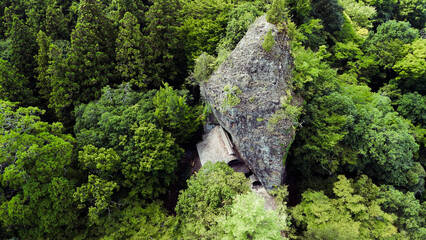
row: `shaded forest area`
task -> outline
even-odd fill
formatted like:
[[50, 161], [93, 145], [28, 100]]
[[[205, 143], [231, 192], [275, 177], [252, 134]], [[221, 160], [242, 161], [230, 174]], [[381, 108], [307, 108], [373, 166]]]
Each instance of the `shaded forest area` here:
[[[0, 0], [0, 239], [357, 239], [426, 239], [425, 171], [426, 159], [426, 0], [113, 0]], [[210, 109], [200, 100], [198, 87], [227, 57], [255, 19], [266, 13], [268, 20], [290, 36], [294, 66], [291, 90], [304, 99], [301, 109], [282, 109], [295, 118], [296, 137], [285, 160], [290, 186], [278, 186], [270, 192], [277, 197], [278, 209], [265, 211], [263, 199], [250, 192], [246, 178], [224, 164], [207, 164], [194, 176], [189, 176], [187, 163], [182, 161], [186, 150], [198, 141], [202, 125]], [[164, 202], [169, 200], [177, 189], [181, 189], [174, 212], [165, 209]], [[264, 50], [274, 47], [270, 36], [265, 36]], [[291, 206], [287, 206], [289, 190], [291, 194]]]

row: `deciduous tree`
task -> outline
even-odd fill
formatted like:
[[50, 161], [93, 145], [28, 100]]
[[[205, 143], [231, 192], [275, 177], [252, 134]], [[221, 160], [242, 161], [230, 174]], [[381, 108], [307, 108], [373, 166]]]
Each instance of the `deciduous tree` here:
[[382, 200], [381, 208], [388, 213], [394, 214], [399, 218], [395, 221], [395, 225], [398, 229], [401, 234], [408, 235], [407, 237], [411, 239], [422, 239], [426, 237], [426, 229], [425, 225], [426, 213], [426, 204], [421, 204], [418, 199], [415, 198], [413, 192], [408, 192], [404, 193], [395, 189], [393, 186], [385, 185], [381, 186], [381, 190], [379, 195]]
[[[303, 195], [302, 203], [293, 208], [292, 215], [295, 220], [297, 227], [302, 228], [304, 232], [304, 236], [310, 239], [371, 239], [369, 238], [381, 239], [395, 235], [397, 233], [397, 229], [393, 224], [395, 217], [381, 210], [379, 202], [375, 197], [379, 195], [379, 189], [364, 176], [356, 183], [340, 174], [339, 181], [334, 184], [333, 190], [334, 194], [333, 198], [327, 197], [322, 191], [318, 192], [310, 190], [306, 191]], [[366, 188], [361, 190], [357, 185]]]
[[200, 237], [214, 236], [216, 232], [208, 232], [217, 224], [216, 217], [222, 214], [229, 212], [235, 197], [239, 194], [245, 193], [249, 191], [247, 181], [242, 173], [237, 173], [223, 162], [213, 164], [208, 162], [201, 168], [199, 172], [188, 180], [188, 188], [180, 193], [178, 202], [176, 208], [176, 212], [181, 221], [183, 237], [195, 236]]
[[424, 0], [399, 0], [398, 3], [398, 13], [396, 17], [398, 20], [403, 21], [408, 21], [414, 27], [418, 29], [421, 29], [425, 27], [426, 17], [426, 1]]
[[426, 96], [423, 96], [417, 93], [408, 93], [406, 94], [405, 94], [396, 102], [398, 106], [397, 110], [403, 117], [408, 119], [412, 121], [414, 124], [419, 125], [424, 128], [426, 127]]
[[166, 83], [163, 88], [162, 86], [154, 97], [153, 101], [155, 108], [155, 115], [157, 118], [159, 126], [170, 132], [179, 144], [187, 144], [194, 134], [199, 128], [201, 121], [201, 113], [199, 108], [192, 108], [187, 103], [186, 94], [181, 95], [178, 91], [176, 91]]
[[426, 39], [418, 39], [411, 44], [407, 45], [406, 44], [404, 53], [406, 53], [405, 57], [396, 62], [392, 69], [399, 75], [396, 78], [396, 82], [399, 87], [406, 91], [416, 91], [422, 94], [426, 94], [426, 84], [424, 80], [426, 79], [426, 70], [424, 66], [426, 66]]
[[69, 176], [74, 140], [71, 136], [62, 133], [62, 124], [58, 123], [49, 124], [41, 121], [39, 116], [43, 112], [35, 107], [19, 108], [15, 104], [0, 100], [0, 144], [3, 148], [0, 148], [0, 187], [5, 194], [0, 199], [0, 220], [5, 227], [11, 231], [16, 231], [17, 235], [22, 238], [66, 238], [73, 236], [77, 218], [72, 198], [75, 182]]
[[285, 228], [285, 223], [273, 209], [265, 210], [265, 200], [260, 196], [254, 193], [249, 193], [236, 196], [232, 205], [228, 216], [219, 216], [217, 221], [218, 223], [218, 234], [220, 239], [274, 239], [279, 240], [286, 239], [281, 236], [281, 231]]
[[[76, 111], [76, 120], [75, 131], [80, 148], [90, 144], [98, 148], [113, 149], [122, 160], [112, 169], [116, 169], [118, 173], [108, 174], [114, 176], [112, 180], [119, 183], [121, 187], [126, 189], [128, 196], [145, 200], [153, 200], [165, 193], [167, 188], [175, 178], [174, 171], [184, 151], [175, 143], [170, 133], [162, 130], [155, 125], [156, 121], [152, 102], [153, 92], [143, 93], [132, 92], [128, 86], [118, 89], [104, 88], [101, 99], [79, 107]], [[89, 161], [94, 161], [99, 154], [95, 151], [84, 155]], [[92, 165], [98, 168], [104, 165], [99, 162], [93, 162]], [[94, 156], [89, 158], [90, 154]]]

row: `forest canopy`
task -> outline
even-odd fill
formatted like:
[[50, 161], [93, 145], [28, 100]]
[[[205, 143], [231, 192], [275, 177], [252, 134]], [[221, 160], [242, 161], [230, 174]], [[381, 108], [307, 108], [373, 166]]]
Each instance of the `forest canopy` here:
[[[426, 0], [92, 0], [0, 0], [0, 239], [426, 239], [426, 205], [425, 201], [426, 151]], [[266, 210], [263, 198], [251, 192], [246, 177], [223, 163], [207, 164], [191, 177], [189, 157], [200, 137], [210, 109], [200, 97], [199, 86], [224, 62], [255, 20], [265, 14], [268, 21], [290, 37], [293, 71], [289, 89], [303, 101], [296, 125], [296, 136], [285, 159], [289, 187], [278, 186], [271, 192], [277, 204], [275, 210]], [[265, 38], [264, 50], [271, 49], [274, 43], [271, 31]]]

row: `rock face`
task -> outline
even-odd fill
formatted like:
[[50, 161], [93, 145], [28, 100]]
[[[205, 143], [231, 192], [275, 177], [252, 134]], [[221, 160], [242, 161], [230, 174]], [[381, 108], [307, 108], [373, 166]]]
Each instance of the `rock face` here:
[[[291, 69], [292, 61], [288, 39], [284, 32], [279, 32], [276, 26], [267, 22], [264, 15], [254, 22], [244, 37], [227, 59], [212, 75], [209, 80], [200, 84], [201, 94], [210, 106], [217, 121], [230, 135], [241, 157], [256, 175], [264, 186], [269, 189], [282, 183], [285, 171], [284, 156], [293, 139], [295, 132], [292, 126], [294, 121], [287, 117], [283, 108], [283, 103], [291, 94], [288, 82], [291, 77]], [[276, 43], [270, 52], [266, 52], [262, 46], [265, 37], [271, 29]]]

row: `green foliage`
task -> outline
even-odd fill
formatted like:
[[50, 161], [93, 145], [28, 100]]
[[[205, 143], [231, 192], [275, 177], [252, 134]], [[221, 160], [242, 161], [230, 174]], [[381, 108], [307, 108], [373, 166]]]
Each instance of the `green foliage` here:
[[179, 64], [183, 64], [186, 61], [182, 57], [180, 41], [178, 33], [178, 13], [181, 8], [179, 0], [156, 0], [146, 13], [147, 27], [146, 42], [150, 50], [149, 54], [145, 55], [143, 59], [147, 64], [145, 67], [146, 74], [151, 80], [152, 86], [159, 87], [163, 81], [166, 82], [171, 82], [175, 81], [177, 76], [181, 73], [179, 67], [178, 69]]
[[72, 89], [74, 93], [77, 88], [77, 84], [71, 81], [70, 82], [68, 71], [69, 66], [67, 63], [65, 55], [61, 49], [54, 44], [50, 44], [49, 55], [50, 59], [49, 63], [48, 72], [49, 77], [51, 80], [49, 84], [50, 90], [49, 99], [49, 103], [48, 107], [55, 110], [56, 115], [63, 121], [70, 117], [73, 106], [73, 95], [66, 92]]
[[119, 143], [123, 146], [122, 157], [127, 160], [122, 163], [122, 172], [125, 177], [124, 186], [131, 188], [129, 195], [132, 196], [139, 194], [144, 198], [158, 198], [160, 194], [164, 194], [169, 186], [175, 178], [174, 171], [177, 166], [178, 161], [183, 155], [183, 150], [174, 141], [170, 134], [161, 130], [156, 128], [154, 124], [150, 123], [142, 123], [131, 130], [134, 131], [133, 139], [124, 139]]
[[[145, 214], [143, 208], [148, 200], [158, 198], [166, 189], [174, 178], [174, 170], [177, 165], [177, 160], [182, 156], [183, 152], [173, 141], [169, 134], [158, 129], [151, 123], [141, 123], [132, 127], [133, 135], [131, 141], [123, 138], [117, 151], [110, 149], [100, 148], [90, 145], [85, 146], [83, 151], [79, 152], [79, 161], [85, 170], [89, 173], [88, 180], [79, 187], [74, 194], [74, 199], [80, 203], [79, 208], [86, 209], [89, 226], [92, 230], [91, 234], [100, 235], [107, 235], [115, 239], [120, 239], [119, 235], [129, 237], [140, 232], [144, 233], [149, 232], [153, 234], [164, 231], [157, 228], [150, 230], [143, 228], [145, 223], [150, 224], [145, 215], [142, 221], [136, 213]], [[165, 219], [155, 219], [158, 217], [154, 215], [150, 217], [159, 223]], [[159, 214], [165, 215], [162, 209]]]
[[418, 29], [420, 29], [425, 27], [426, 17], [426, 1], [424, 0], [401, 0], [399, 1], [398, 2], [398, 14], [396, 18], [401, 21], [408, 21], [414, 27]]
[[270, 29], [267, 34], [264, 38], [264, 41], [262, 45], [263, 49], [268, 53], [270, 52], [275, 45], [276, 43], [272, 34], [272, 29]]
[[256, 19], [258, 16], [262, 15], [262, 8], [258, 2], [254, 3], [250, 2], [243, 2], [236, 7], [229, 11], [227, 24], [226, 29], [226, 34], [220, 41], [218, 45], [218, 49], [233, 50], [240, 40], [243, 38], [249, 27]]
[[377, 13], [373, 21], [375, 27], [389, 20], [394, 19], [397, 6], [398, 2], [397, 0], [363, 0], [361, 1], [376, 8]]
[[397, 111], [405, 118], [411, 120], [414, 124], [419, 125], [424, 128], [425, 126], [426, 128], [426, 96], [423, 96], [417, 93], [408, 93], [403, 95], [401, 99], [395, 102], [398, 106]]
[[141, 24], [143, 28], [144, 27], [145, 21], [145, 15], [147, 8], [148, 10], [148, 6], [144, 1], [136, 0], [117, 0], [113, 1], [108, 1], [110, 2], [108, 7], [109, 9], [109, 14], [112, 16], [110, 17], [116, 21], [114, 22], [119, 22], [124, 16], [127, 12], [131, 13], [134, 17], [136, 17], [138, 24]]
[[212, 237], [216, 235], [215, 231], [208, 231], [217, 225], [217, 216], [229, 213], [235, 196], [249, 191], [248, 183], [245, 177], [242, 173], [237, 173], [223, 162], [213, 164], [208, 161], [196, 175], [192, 176], [187, 182], [189, 187], [180, 193], [178, 202], [176, 208], [176, 212], [181, 222], [181, 229], [182, 237], [208, 238], [208, 236]]
[[335, 183], [333, 188], [334, 194], [333, 198], [327, 197], [322, 191], [318, 192], [309, 190], [303, 193], [302, 203], [293, 208], [292, 215], [295, 221], [297, 227], [304, 231], [304, 236], [308, 239], [384, 239], [397, 233], [397, 228], [392, 225], [396, 218], [380, 209], [380, 203], [376, 198], [379, 193], [378, 187], [371, 183], [371, 181], [364, 176], [356, 182], [340, 175], [339, 181]]
[[[114, 181], [120, 183], [120, 186], [126, 187], [130, 196], [135, 197], [140, 196], [144, 199], [153, 199], [164, 193], [174, 178], [174, 170], [183, 152], [174, 141], [170, 134], [159, 129], [154, 125], [155, 119], [153, 100], [153, 91], [145, 94], [130, 91], [125, 85], [121, 88], [115, 90], [105, 88], [99, 101], [80, 106], [76, 111], [77, 116], [75, 130], [78, 142], [81, 147], [91, 144], [98, 148], [113, 149], [122, 160], [115, 170], [122, 174], [115, 174]], [[114, 160], [113, 167], [119, 161], [114, 157], [110, 158], [109, 162]], [[96, 162], [91, 164], [97, 166], [101, 163]], [[92, 161], [97, 158], [93, 156]]]
[[398, 75], [396, 78], [396, 82], [403, 90], [408, 91], [417, 91], [422, 94], [426, 94], [426, 84], [424, 80], [426, 79], [426, 39], [418, 39], [411, 44], [405, 46], [405, 51], [407, 54], [401, 59], [394, 64], [393, 69]]
[[141, 205], [137, 203], [133, 203], [132, 206], [129, 206], [120, 211], [116, 211], [104, 220], [104, 228], [100, 228], [99, 230], [103, 236], [102, 239], [112, 239], [116, 240], [123, 239], [130, 239], [134, 240], [141, 239], [174, 239], [174, 236], [172, 232], [175, 221], [176, 222], [175, 218], [168, 216], [166, 210], [161, 206], [161, 202], [155, 202], [145, 206]]
[[[356, 67], [356, 62], [357, 62], [367, 59], [361, 49], [359, 45], [351, 41], [346, 43], [339, 42], [334, 46], [333, 51], [333, 56], [330, 60], [333, 62], [332, 66], [338, 67], [342, 70], [347, 70], [353, 76], [357, 76], [357, 71], [361, 64]], [[362, 82], [363, 78], [359, 78], [357, 82]]]
[[360, 31], [357, 33], [355, 28], [351, 20], [348, 15], [344, 12], [343, 13], [344, 22], [343, 24], [340, 31], [339, 32], [335, 34], [336, 40], [343, 42], [349, 42], [351, 41], [358, 42], [361, 38], [366, 36], [368, 34], [362, 34], [362, 30], [361, 29], [361, 34], [359, 34]]
[[111, 199], [112, 193], [120, 188], [117, 183], [104, 180], [95, 175], [88, 175], [88, 182], [77, 188], [77, 189], [73, 196], [77, 200], [81, 203], [78, 207], [83, 208], [87, 205], [83, 204], [86, 203], [91, 206], [88, 209], [88, 216], [90, 225], [100, 223], [99, 216], [101, 213], [107, 211], [105, 210], [111, 211], [112, 206]]
[[[281, 236], [281, 232], [284, 228], [285, 224], [275, 211], [271, 210], [265, 210], [265, 200], [260, 196], [254, 193], [247, 193], [235, 197], [234, 202], [231, 207], [229, 215], [225, 217], [221, 216], [217, 218], [219, 235], [219, 239], [286, 239]], [[223, 236], [219, 233], [223, 232]]]
[[224, 99], [223, 99], [221, 107], [224, 112], [228, 111], [231, 108], [237, 105], [241, 102], [241, 99], [237, 96], [240, 95], [242, 93], [238, 86], [232, 86], [229, 84], [227, 84], [224, 88], [223, 90], [225, 95]]
[[145, 40], [140, 29], [137, 18], [128, 11], [120, 21], [120, 30], [116, 42], [117, 42], [116, 55], [117, 63], [116, 70], [120, 73], [123, 80], [142, 88], [147, 87], [149, 81], [144, 70], [148, 63], [144, 62], [144, 56], [150, 55], [149, 49], [145, 42]]
[[271, 191], [270, 189], [269, 194], [275, 197], [275, 201], [278, 207], [277, 210], [279, 214], [287, 214], [287, 205], [289, 194], [288, 189], [288, 185], [280, 185], [282, 186], [274, 187]]
[[[416, 144], [409, 128], [409, 123], [404, 119], [398, 116], [393, 110], [389, 104], [389, 99], [380, 96], [376, 94], [369, 93], [361, 87], [356, 88], [351, 87], [345, 89], [345, 95], [350, 96], [352, 100], [357, 106], [358, 112], [354, 129], [354, 132], [349, 134], [350, 138], [350, 145], [355, 146], [359, 154], [359, 160], [367, 164], [364, 170], [370, 177], [375, 178], [383, 182], [408, 189], [413, 186], [419, 183], [409, 179], [409, 171], [413, 166], [413, 155], [418, 149], [418, 145]], [[371, 98], [370, 103], [366, 102], [369, 94]]]
[[33, 57], [35, 52], [37, 52], [37, 44], [35, 40], [35, 34], [34, 30], [29, 27], [25, 24], [18, 18], [14, 16], [11, 28], [8, 34], [11, 40], [11, 57], [10, 61], [18, 70], [22, 74], [28, 79], [32, 79], [34, 76], [34, 71], [36, 64]]
[[76, 123], [74, 127], [74, 131], [79, 144], [81, 148], [86, 145], [91, 144], [98, 147], [113, 148], [118, 148], [118, 145], [121, 141], [120, 136], [131, 136], [131, 128], [134, 124], [142, 121], [155, 123], [154, 108], [152, 101], [154, 92], [138, 93], [130, 90], [130, 85], [122, 85], [117, 89], [112, 89], [106, 86], [102, 91], [102, 96], [98, 101], [87, 104], [81, 105], [76, 109]]
[[211, 74], [213, 73], [215, 65], [215, 57], [212, 56], [207, 54], [208, 53], [203, 52], [200, 56], [195, 59], [195, 64], [194, 69], [189, 78], [192, 84], [199, 84], [203, 82], [207, 81]]
[[398, 75], [392, 69], [396, 62], [403, 58], [407, 54], [404, 45], [410, 43], [418, 37], [418, 30], [411, 28], [409, 22], [400, 22], [392, 20], [379, 26], [376, 33], [370, 32], [369, 36], [363, 44], [362, 49], [365, 54], [366, 55], [352, 64], [353, 72], [357, 74], [364, 82], [369, 82], [369, 84], [373, 89], [377, 89], [381, 87], [391, 79]]
[[378, 45], [383, 44], [383, 42], [397, 39], [401, 40], [405, 44], [410, 43], [419, 36], [418, 30], [411, 28], [410, 23], [400, 21], [390, 20], [383, 24], [378, 27], [376, 33], [370, 37], [367, 41], [369, 45]]
[[395, 63], [397, 61], [404, 56], [404, 44], [410, 43], [418, 37], [418, 30], [411, 28], [409, 23], [405, 22], [400, 22], [392, 20], [379, 26], [376, 33], [369, 36], [364, 45], [365, 52], [371, 55], [375, 56], [376, 61], [378, 61], [379, 66], [381, 66], [385, 69], [390, 69]]
[[371, 23], [372, 18], [376, 15], [376, 11], [374, 7], [366, 5], [365, 3], [361, 1], [349, 0], [341, 0], [340, 2], [344, 8], [346, 13], [347, 13], [354, 24], [356, 29], [364, 28], [368, 28], [367, 29], [372, 27], [372, 21]]
[[51, 82], [52, 90], [50, 102], [49, 106], [55, 110], [58, 116], [64, 119], [71, 118], [70, 113], [74, 107], [82, 103], [86, 103], [100, 97], [102, 87], [106, 86], [109, 82], [114, 80], [116, 74], [114, 70], [115, 48], [115, 39], [116, 33], [110, 20], [104, 16], [100, 2], [92, 0], [82, 0], [79, 8], [80, 14], [77, 24], [71, 35], [71, 46], [68, 58], [60, 57], [55, 61], [60, 61], [59, 65], [53, 65], [51, 70], [59, 76], [54, 76]]
[[165, 83], [163, 88], [161, 87], [153, 98], [153, 103], [155, 107], [155, 111], [154, 113], [157, 118], [159, 126], [160, 126], [165, 130], [171, 133], [176, 140], [177, 143], [182, 144], [187, 144], [198, 129], [202, 119], [200, 119], [200, 109], [192, 108], [186, 104], [187, 98], [186, 94], [181, 95], [166, 83]]
[[[65, 95], [58, 96], [54, 91], [66, 91], [63, 89], [72, 89], [73, 86], [75, 86], [73, 82], [69, 81], [67, 71], [68, 67], [66, 59], [66, 49], [62, 49], [57, 43], [51, 43], [49, 49], [49, 64], [45, 80], [49, 80], [48, 84], [42, 86], [40, 81], [39, 85], [42, 90], [43, 88], [44, 96], [48, 97], [47, 93], [49, 92], [49, 98], [48, 107], [56, 111], [56, 116], [61, 119], [66, 126], [70, 125], [73, 119], [67, 117], [69, 117], [73, 107], [71, 95], [60, 92]], [[59, 104], [60, 103], [62, 108], [55, 108], [53, 104]], [[58, 107], [60, 105], [55, 105]]]
[[[300, 121], [304, 125], [299, 130], [290, 153], [290, 166], [297, 169], [294, 174], [301, 174], [299, 189], [304, 190], [307, 186], [328, 191], [330, 182], [339, 172], [358, 177], [362, 172], [378, 183], [391, 184], [396, 188], [414, 192], [420, 199], [424, 190], [425, 169], [417, 160], [422, 162], [424, 158], [416, 142], [424, 145], [424, 132], [421, 126], [415, 127], [395, 112], [392, 105], [397, 106], [404, 117], [410, 118], [416, 123], [421, 120], [422, 85], [419, 81], [424, 78], [422, 69], [424, 57], [421, 53], [424, 48], [422, 39], [418, 39], [418, 31], [410, 27], [408, 22], [388, 21], [378, 27], [376, 33], [371, 33], [364, 43], [355, 30], [363, 28], [370, 28], [372, 22], [377, 27], [385, 8], [376, 9], [378, 14], [374, 17], [374, 8], [370, 7], [372, 1], [342, 1], [346, 9], [344, 24], [339, 32], [334, 34], [334, 38], [321, 30], [321, 26], [315, 18], [317, 1], [313, 1], [311, 17], [293, 16], [299, 23], [297, 30], [293, 22], [288, 23], [290, 34], [293, 38], [292, 51], [294, 57], [293, 86], [305, 99], [305, 115]], [[378, 237], [379, 231], [372, 230], [372, 237], [361, 230], [363, 225], [347, 221], [357, 215], [353, 214], [347, 215], [341, 212], [334, 212], [329, 215], [323, 212], [315, 213], [322, 205], [313, 202], [312, 208], [300, 213], [298, 225], [299, 229], [304, 229], [304, 239], [378, 239], [386, 237]], [[417, 223], [409, 230], [405, 230], [400, 223], [392, 231], [392, 239], [419, 239], [423, 237], [416, 229]], [[313, 199], [324, 200], [324, 209], [331, 209], [333, 201], [316, 192], [308, 196]], [[376, 94], [362, 84], [368, 83], [376, 90], [390, 80], [380, 93], [388, 96], [392, 99]], [[342, 218], [330, 223], [327, 227], [321, 228], [322, 221], [313, 222], [321, 217], [325, 222], [336, 216], [342, 216]], [[328, 46], [333, 55], [328, 54], [327, 47], [317, 47], [312, 42], [317, 42], [322, 39], [333, 46]], [[376, 6], [391, 6], [393, 1], [378, 1]], [[378, 212], [382, 200], [378, 200], [376, 205], [368, 212]], [[415, 92], [421, 93], [401, 97], [401, 93]], [[390, 7], [387, 11], [391, 16], [397, 12]], [[289, 12], [294, 12], [295, 4], [291, 2]], [[338, 69], [339, 76], [330, 66]], [[374, 224], [364, 222], [365, 226]], [[327, 22], [322, 18], [324, 26]], [[319, 51], [314, 52], [307, 47]], [[416, 235], [410, 235], [413, 231]], [[320, 39], [315, 41], [309, 39]]]
[[[163, 194], [166, 188], [174, 178], [174, 170], [177, 165], [177, 160], [182, 156], [183, 152], [173, 141], [169, 134], [155, 128], [154, 124], [143, 123], [133, 125], [132, 130], [133, 134], [128, 141], [124, 135], [120, 137], [120, 143], [117, 151], [112, 149], [98, 148], [92, 145], [86, 145], [83, 150], [79, 152], [79, 161], [84, 169], [89, 173], [87, 182], [78, 187], [73, 197], [80, 203], [79, 208], [86, 209], [89, 226], [92, 230], [92, 234], [99, 235], [115, 239], [120, 239], [125, 236], [129, 238], [141, 234], [151, 234], [155, 235], [161, 233], [165, 234], [165, 231], [159, 228], [158, 224], [164, 224], [165, 213], [158, 205], [154, 204], [145, 209], [145, 200], [158, 198], [158, 194]], [[145, 214], [153, 210], [152, 214], [157, 214], [149, 217]], [[145, 229], [146, 225], [151, 226], [156, 229]]]
[[411, 192], [404, 193], [395, 189], [391, 186], [381, 186], [381, 190], [379, 195], [382, 200], [381, 208], [388, 213], [394, 214], [399, 218], [395, 221], [395, 225], [402, 234], [406, 234], [408, 239], [422, 239], [426, 237], [426, 229], [425, 224], [426, 214], [425, 203], [422, 204], [415, 198], [413, 193]]
[[213, 1], [209, 0], [196, 0], [194, 1], [182, 1], [182, 9], [180, 12], [180, 17], [182, 24], [179, 30], [179, 34], [183, 36], [185, 44], [185, 54], [188, 61], [188, 65], [191, 67], [195, 63], [192, 61], [205, 52], [210, 55], [213, 55], [221, 38], [225, 35], [228, 21], [228, 12], [235, 6], [231, 0], [217, 0]]
[[10, 61], [12, 52], [11, 47], [12, 49], [11, 40], [12, 39], [8, 38], [6, 39], [0, 39], [0, 58], [7, 61]]
[[50, 94], [52, 91], [48, 71], [50, 58], [49, 54], [50, 52], [51, 40], [44, 32], [40, 31], [37, 35], [37, 41], [39, 48], [38, 54], [36, 56], [36, 60], [38, 65], [36, 69], [37, 74], [37, 88], [39, 88], [39, 95], [44, 101], [48, 102], [50, 98]]
[[43, 29], [46, 24], [46, 20], [45, 16], [46, 16], [47, 1], [27, 0], [28, 1], [23, 1], [19, 4], [24, 8], [24, 17], [20, 19], [26, 19], [26, 24], [36, 33]]
[[322, 167], [318, 170], [326, 169], [329, 173], [336, 171], [339, 165], [349, 163], [356, 164], [356, 153], [348, 146], [344, 146], [341, 142], [348, 133], [349, 128], [355, 119], [352, 115], [355, 111], [355, 107], [353, 103], [349, 98], [338, 93], [333, 93], [329, 95], [313, 99], [311, 103], [306, 108], [308, 119], [312, 121], [312, 125], [308, 125], [301, 129], [297, 139], [302, 138], [304, 142], [303, 147], [296, 149], [296, 155], [305, 155], [304, 161], [310, 160], [319, 161]]
[[[358, 86], [341, 84], [342, 93], [334, 93], [320, 97], [314, 98], [306, 108], [307, 117], [303, 120], [307, 125], [301, 129], [296, 139], [300, 147], [296, 151], [296, 156], [304, 156], [302, 166], [310, 162], [318, 162], [325, 171], [321, 174], [331, 173], [345, 169], [351, 171], [357, 170], [362, 171], [371, 177], [383, 182], [408, 189], [422, 183], [419, 179], [410, 180], [409, 173], [413, 165], [413, 157], [418, 148], [410, 131], [409, 123], [393, 111], [388, 98], [369, 92], [369, 88]], [[311, 167], [307, 166], [303, 168], [309, 175]]]
[[224, 28], [217, 23], [210, 19], [196, 19], [188, 17], [184, 20], [180, 29], [181, 35], [185, 35], [185, 54], [188, 61], [189, 66], [195, 64], [190, 60], [195, 59], [199, 56], [204, 52], [210, 55], [214, 54], [216, 49], [219, 42], [220, 35], [225, 31]]
[[286, 0], [285, 3], [287, 7], [289, 14], [287, 15], [291, 16], [292, 20], [296, 22], [299, 26], [300, 25], [309, 21], [310, 17], [309, 15], [312, 9], [311, 2], [311, 0]]
[[286, 7], [285, 0], [273, 0], [272, 4], [270, 8], [267, 12], [266, 16], [266, 20], [271, 23], [276, 24], [285, 20], [286, 16], [286, 11], [287, 11]]
[[53, 0], [53, 3], [47, 4], [46, 13], [46, 17], [45, 30], [47, 35], [54, 40], [63, 39], [69, 39], [70, 35], [70, 31], [68, 27], [70, 21], [69, 17], [64, 15], [64, 4], [63, 3], [59, 5], [57, 0]]
[[377, 63], [372, 63], [373, 67], [378, 66], [379, 68], [379, 76], [372, 76], [371, 79], [372, 83], [379, 81], [374, 78], [383, 79], [383, 83], [384, 82], [393, 76], [384, 70], [392, 69], [395, 63], [404, 56], [404, 45], [402, 41], [398, 39], [393, 40], [389, 39], [384, 42], [377, 42], [373, 45], [370, 45], [366, 51], [372, 58]]
[[[0, 162], [0, 239], [7, 239], [262, 239], [280, 239], [283, 228], [289, 238], [292, 233], [303, 233], [302, 239], [421, 239], [426, 238], [424, 193], [426, 132], [424, 114], [425, 45], [424, 36], [425, 8], [426, 0], [254, 0], [154, 0], [42, 0], [0, 0]], [[304, 108], [294, 106], [289, 93], [281, 99], [282, 107], [269, 119], [256, 119], [271, 129], [282, 132], [300, 126], [287, 158], [290, 179], [295, 175], [293, 190], [303, 192], [307, 186], [326, 192], [307, 191], [301, 204], [293, 211], [298, 232], [285, 230], [286, 189], [278, 189], [278, 214], [264, 210], [262, 199], [248, 192], [249, 188], [243, 175], [235, 173], [224, 163], [206, 165], [188, 181], [189, 188], [182, 191], [176, 208], [177, 217], [168, 216], [159, 199], [164, 199], [170, 209], [174, 194], [176, 175], [187, 164], [178, 164], [184, 152], [177, 144], [189, 147], [208, 108], [201, 114], [201, 109], [187, 105], [198, 102], [198, 89], [192, 87], [194, 98], [186, 91], [177, 91], [189, 71], [192, 83], [206, 81], [211, 74], [228, 56], [253, 22], [268, 8], [267, 18], [292, 37], [291, 48], [295, 63], [289, 87], [299, 101], [303, 96]], [[227, 84], [224, 90], [221, 109], [227, 111], [241, 102], [241, 89]], [[55, 111], [57, 116], [43, 115], [44, 111], [34, 107], [22, 107], [4, 100], [21, 102], [22, 106], [36, 105]], [[353, 176], [368, 175], [372, 180], [362, 176], [357, 182], [342, 177], [332, 186], [339, 173]], [[268, 32], [264, 50], [274, 49], [273, 33]], [[77, 142], [69, 135], [63, 134], [64, 128], [55, 119], [60, 119], [68, 132], [73, 126]], [[294, 125], [288, 129], [280, 129], [284, 122]], [[393, 186], [376, 187], [372, 182]], [[255, 105], [256, 97], [249, 98], [248, 102]]]
[[107, 178], [119, 170], [119, 166], [121, 162], [121, 158], [113, 149], [109, 148], [110, 149], [101, 148], [99, 149], [92, 145], [87, 145], [83, 147], [83, 151], [80, 151], [78, 160], [82, 165], [84, 169], [88, 170], [92, 173], [96, 173], [99, 177], [100, 176]]
[[343, 7], [338, 3], [338, 0], [311, 0], [312, 11], [311, 13], [313, 17], [321, 19], [324, 27], [324, 30], [331, 34], [340, 31], [342, 26], [344, 23], [343, 11]]
[[71, 136], [62, 133], [62, 124], [58, 123], [51, 124], [41, 121], [39, 116], [43, 112], [36, 107], [18, 108], [15, 104], [0, 100], [0, 158], [0, 192], [5, 193], [0, 199], [0, 221], [7, 231], [15, 232], [16, 236], [24, 239], [33, 238], [63, 238], [73, 236], [74, 232], [73, 228], [76, 224], [77, 215], [72, 200], [75, 182], [69, 176], [74, 140]]
[[298, 29], [300, 39], [298, 40], [305, 46], [310, 48], [314, 51], [317, 51], [322, 44], [323, 46], [326, 42], [326, 38], [325, 34], [323, 30], [323, 25], [320, 24], [321, 20], [319, 19], [310, 19], [309, 22], [302, 24]]
[[36, 100], [32, 97], [33, 94], [29, 85], [29, 82], [26, 77], [19, 73], [19, 71], [8, 62], [0, 58], [0, 99], [7, 100], [15, 102], [20, 102], [25, 105], [31, 105]]
[[299, 46], [293, 46], [292, 54], [294, 58], [294, 62], [295, 66], [293, 74], [293, 84], [294, 88], [302, 93], [306, 100], [310, 99], [314, 93], [320, 94], [323, 92], [328, 92], [333, 90], [336, 88], [337, 80], [337, 74], [335, 70], [331, 68], [325, 61], [321, 61], [325, 58], [324, 47], [320, 47], [320, 50], [318, 52], [314, 52], [309, 49], [304, 48]]

